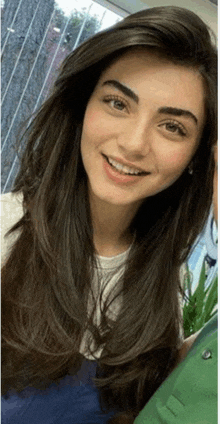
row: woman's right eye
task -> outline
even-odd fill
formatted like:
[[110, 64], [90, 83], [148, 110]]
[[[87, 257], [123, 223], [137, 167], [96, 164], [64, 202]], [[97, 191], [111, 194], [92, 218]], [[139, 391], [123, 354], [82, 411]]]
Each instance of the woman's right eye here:
[[127, 105], [124, 100], [121, 99], [117, 96], [107, 96], [103, 98], [104, 103], [110, 104], [108, 105], [113, 109], [115, 109], [119, 111], [124, 111], [127, 107]]

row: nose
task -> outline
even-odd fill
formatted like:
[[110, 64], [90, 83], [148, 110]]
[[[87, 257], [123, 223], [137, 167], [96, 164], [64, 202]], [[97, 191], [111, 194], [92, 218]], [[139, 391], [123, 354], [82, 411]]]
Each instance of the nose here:
[[147, 155], [151, 148], [150, 134], [150, 130], [146, 124], [146, 119], [145, 122], [141, 122], [137, 123], [135, 120], [132, 124], [127, 125], [125, 129], [118, 136], [118, 146], [120, 151], [129, 159], [137, 160], [142, 158]]

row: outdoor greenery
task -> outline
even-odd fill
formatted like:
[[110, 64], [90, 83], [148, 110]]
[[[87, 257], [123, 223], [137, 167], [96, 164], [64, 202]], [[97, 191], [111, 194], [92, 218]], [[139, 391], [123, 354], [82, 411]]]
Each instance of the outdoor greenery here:
[[59, 28], [61, 33], [62, 33], [65, 27], [65, 36], [63, 40], [63, 44], [71, 51], [74, 47], [74, 45], [83, 24], [83, 30], [80, 35], [79, 44], [80, 44], [88, 38], [97, 32], [98, 32], [101, 26], [101, 22], [99, 17], [95, 15], [90, 15], [84, 7], [82, 10], [73, 10], [70, 16], [66, 16], [62, 9], [60, 9], [55, 3], [55, 10], [54, 25]]
[[201, 271], [198, 285], [194, 293], [192, 295], [190, 290], [191, 280], [190, 272], [188, 266], [187, 269], [184, 290], [188, 290], [188, 296], [183, 309], [184, 334], [186, 338], [187, 337], [201, 329], [208, 320], [214, 315], [215, 311], [215, 307], [217, 304], [217, 275], [213, 280], [209, 287], [205, 289], [206, 274], [205, 271], [205, 260], [204, 262]]
[[1, 112], [2, 124], [2, 156], [1, 183], [2, 189], [6, 192], [10, 191], [18, 166], [17, 153], [17, 140], [23, 124], [45, 100], [57, 74], [57, 70], [64, 59], [71, 51], [100, 29], [102, 23], [100, 17], [92, 14], [92, 10], [84, 8], [80, 10], [73, 9], [72, 14], [68, 17], [58, 6], [54, 0], [41, 1], [37, 0], [5, 0], [1, 12], [2, 76], [2, 108]]

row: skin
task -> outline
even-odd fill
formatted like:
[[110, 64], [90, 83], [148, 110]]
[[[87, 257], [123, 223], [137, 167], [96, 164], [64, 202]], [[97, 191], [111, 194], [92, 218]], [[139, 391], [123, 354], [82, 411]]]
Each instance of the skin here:
[[[195, 153], [199, 143], [204, 123], [204, 91], [202, 78], [196, 70], [173, 64], [151, 52], [138, 50], [126, 53], [109, 67], [102, 75], [88, 103], [84, 119], [81, 143], [81, 151], [83, 163], [87, 174], [94, 231], [95, 244], [99, 253], [109, 256], [125, 250], [131, 241], [127, 232], [130, 223], [136, 213], [144, 198], [154, 195], [163, 190], [175, 182], [187, 167]], [[108, 164], [106, 157], [117, 161], [133, 169], [145, 171], [145, 175], [128, 177], [122, 175]], [[180, 109], [184, 112], [180, 115], [175, 110], [170, 108]], [[132, 97], [128, 90], [124, 93], [127, 87], [132, 91]]]

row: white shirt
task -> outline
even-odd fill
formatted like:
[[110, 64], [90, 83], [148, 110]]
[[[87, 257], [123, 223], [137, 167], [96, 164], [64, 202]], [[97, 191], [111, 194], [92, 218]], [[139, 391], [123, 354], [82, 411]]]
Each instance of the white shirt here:
[[1, 229], [1, 262], [3, 266], [5, 260], [8, 256], [10, 252], [10, 249], [16, 239], [17, 235], [16, 233], [11, 234], [10, 236], [6, 237], [5, 236], [9, 229], [18, 222], [18, 220], [22, 218], [23, 214], [23, 208], [22, 204], [23, 194], [18, 194], [20, 195], [10, 193], [6, 193], [1, 195], [1, 225], [0, 223]]

